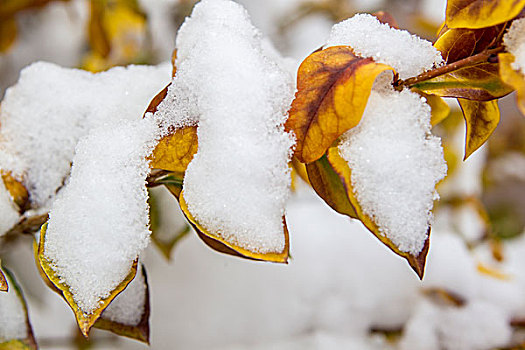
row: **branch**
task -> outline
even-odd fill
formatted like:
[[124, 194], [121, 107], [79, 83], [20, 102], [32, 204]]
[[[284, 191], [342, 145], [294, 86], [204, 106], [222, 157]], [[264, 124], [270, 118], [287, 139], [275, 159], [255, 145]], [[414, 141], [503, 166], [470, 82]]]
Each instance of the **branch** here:
[[416, 84], [442, 75], [467, 67], [475, 65], [482, 63], [488, 62], [491, 57], [496, 54], [503, 51], [504, 47], [501, 46], [493, 49], [489, 49], [477, 54], [454, 62], [437, 68], [423, 73], [415, 77], [412, 77], [405, 80], [400, 80], [394, 83], [394, 88], [399, 91], [404, 87], [410, 87]]

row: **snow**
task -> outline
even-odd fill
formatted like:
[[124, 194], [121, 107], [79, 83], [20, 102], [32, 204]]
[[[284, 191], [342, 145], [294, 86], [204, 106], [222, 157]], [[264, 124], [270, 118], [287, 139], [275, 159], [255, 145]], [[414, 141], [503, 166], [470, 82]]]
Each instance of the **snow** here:
[[26, 323], [26, 313], [24, 306], [11, 281], [10, 282], [9, 292], [0, 292], [0, 343], [15, 339], [25, 339], [28, 331]]
[[290, 178], [288, 163], [294, 141], [292, 135], [285, 133], [283, 124], [294, 93], [292, 75], [281, 69], [278, 63], [270, 57], [276, 53], [266, 54], [261, 34], [250, 22], [247, 12], [239, 4], [224, 0], [205, 0], [196, 5], [191, 16], [185, 21], [177, 36], [177, 73], [171, 84], [166, 106], [162, 103], [156, 116], [169, 120], [172, 125], [190, 124], [198, 119], [199, 148], [197, 153], [188, 167], [184, 179], [184, 196], [190, 212], [205, 229], [229, 242], [251, 251], [260, 253], [281, 252], [284, 247], [283, 221], [284, 205], [289, 194]]
[[424, 300], [417, 308], [417, 311], [406, 325], [406, 329], [400, 345], [401, 350], [417, 349], [436, 350], [453, 350], [457, 349], [472, 350], [481, 350], [492, 349], [506, 344], [510, 341], [512, 332], [509, 321], [504, 313], [492, 304], [480, 301], [476, 301], [459, 308], [450, 306], [440, 307]]
[[155, 147], [159, 130], [155, 121], [151, 118], [133, 121], [123, 120], [113, 124], [107, 124], [93, 130], [85, 137], [80, 140], [76, 148], [70, 179], [53, 204], [47, 230], [44, 254], [52, 261], [52, 267], [69, 287], [77, 304], [87, 315], [96, 309], [100, 301], [108, 296], [128, 274], [133, 262], [149, 242], [149, 208], [147, 202], [148, 198], [145, 181], [149, 171], [147, 157]]
[[417, 75], [442, 64], [443, 60], [439, 52], [433, 47], [432, 43], [409, 33], [408, 31], [395, 29], [378, 21], [376, 17], [368, 14], [357, 14], [351, 18], [334, 25], [332, 31], [325, 47], [344, 45], [351, 46], [357, 55], [363, 57], [371, 57], [377, 62], [389, 65], [395, 69], [402, 80]]
[[432, 218], [431, 209], [436, 198], [435, 185], [447, 174], [440, 139], [430, 134], [430, 108], [419, 95], [407, 90], [400, 92], [384, 90], [380, 91], [373, 90], [362, 118], [358, 126], [345, 133], [339, 146], [340, 155], [347, 161], [352, 172], [351, 179], [355, 194], [365, 214], [377, 224], [381, 233], [387, 237], [402, 251], [417, 255], [422, 249], [427, 236], [427, 231]]
[[165, 86], [170, 76], [170, 67], [166, 64], [155, 67], [135, 66], [113, 68], [106, 72], [95, 74], [79, 70], [63, 68], [50, 63], [37, 62], [24, 69], [17, 84], [7, 90], [0, 113], [0, 169], [11, 171], [16, 179], [22, 179], [25, 186], [29, 191], [33, 207], [49, 205], [58, 189], [62, 187], [69, 172], [76, 144], [81, 137], [86, 135], [91, 129], [105, 123], [122, 119], [132, 120], [140, 118], [152, 97]]
[[10, 194], [6, 188], [4, 182], [0, 180], [0, 236], [1, 236], [11, 229], [16, 223], [19, 219], [20, 216], [16, 207], [12, 199]]
[[146, 301], [146, 291], [147, 287], [145, 281], [142, 265], [138, 264], [137, 273], [135, 277], [126, 288], [126, 289], [117, 296], [104, 311], [102, 315], [102, 318], [121, 324], [131, 326], [135, 326], [139, 324], [145, 311]]
[[524, 74], [525, 72], [525, 18], [521, 18], [513, 21], [510, 27], [506, 33], [503, 38], [503, 43], [509, 53], [514, 54], [515, 60], [512, 64], [512, 68], [519, 70]]

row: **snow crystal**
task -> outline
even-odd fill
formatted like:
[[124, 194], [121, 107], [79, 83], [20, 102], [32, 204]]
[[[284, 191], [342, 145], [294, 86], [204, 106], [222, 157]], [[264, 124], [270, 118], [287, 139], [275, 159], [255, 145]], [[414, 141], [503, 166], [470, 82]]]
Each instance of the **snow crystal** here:
[[147, 158], [155, 146], [158, 129], [155, 121], [151, 118], [134, 121], [123, 120], [113, 124], [107, 124], [93, 130], [85, 137], [80, 140], [76, 148], [70, 179], [53, 204], [46, 235], [45, 254], [52, 261], [54, 269], [70, 288], [77, 303], [85, 313], [90, 313], [96, 308], [101, 299], [105, 298], [127, 275], [133, 262], [149, 241], [149, 234], [147, 194], [145, 182], [149, 169]]
[[10, 287], [8, 292], [0, 292], [0, 343], [14, 339], [22, 339], [26, 338], [28, 332], [26, 322], [26, 312], [20, 298], [12, 283], [10, 283]]
[[6, 188], [4, 182], [0, 180], [0, 237], [15, 225], [14, 224], [19, 220], [19, 214], [17, 209], [12, 199], [10, 194]]
[[523, 71], [521, 73], [525, 73], [525, 18], [521, 18], [513, 21], [512, 24], [503, 38], [504, 45], [510, 53], [514, 55], [515, 60], [512, 64], [512, 68]]
[[138, 66], [120, 67], [96, 74], [74, 69], [63, 68], [50, 63], [38, 62], [24, 69], [17, 84], [7, 90], [0, 113], [0, 169], [11, 171], [16, 178], [23, 179], [24, 184], [29, 191], [33, 206], [41, 206], [53, 198], [57, 190], [62, 187], [65, 179], [69, 173], [76, 143], [93, 128], [104, 123], [121, 119], [140, 119], [152, 97], [165, 86], [170, 75], [170, 65], [154, 67]]
[[134, 326], [138, 325], [145, 310], [146, 300], [146, 285], [142, 267], [143, 266], [139, 265], [136, 276], [130, 283], [123, 292], [118, 295], [110, 304], [103, 313], [102, 318], [125, 325]]
[[193, 12], [180, 29], [177, 39], [177, 72], [169, 91], [169, 104], [159, 106], [156, 116], [169, 121], [171, 125], [186, 124], [198, 120], [199, 149], [187, 169], [184, 181], [184, 196], [189, 210], [199, 223], [210, 232], [246, 249], [262, 253], [283, 251], [284, 246], [283, 223], [284, 206], [289, 194], [290, 180], [288, 162], [294, 141], [292, 135], [285, 133], [283, 124], [294, 93], [292, 75], [280, 69], [277, 62], [265, 54], [260, 33], [250, 22], [248, 15], [241, 6], [231, 1], [221, 0], [204, 0], [195, 6]]
[[401, 79], [412, 77], [441, 64], [443, 60], [439, 52], [434, 48], [430, 42], [411, 34], [407, 31], [392, 28], [387, 24], [383, 24], [374, 16], [367, 14], [358, 14], [333, 26], [330, 36], [325, 47], [344, 45], [350, 45], [356, 54], [362, 57], [372, 57], [375, 61], [389, 65], [395, 69]]
[[420, 252], [423, 247], [432, 216], [431, 211], [436, 196], [435, 185], [447, 174], [440, 139], [430, 134], [430, 108], [419, 95], [407, 90], [401, 92], [391, 91], [378, 92], [373, 90], [362, 118], [360, 124], [343, 135], [339, 150], [341, 155], [348, 163], [352, 171], [351, 179], [355, 194], [365, 214], [372, 218], [378, 226], [381, 233], [390, 239], [401, 251], [416, 254]]

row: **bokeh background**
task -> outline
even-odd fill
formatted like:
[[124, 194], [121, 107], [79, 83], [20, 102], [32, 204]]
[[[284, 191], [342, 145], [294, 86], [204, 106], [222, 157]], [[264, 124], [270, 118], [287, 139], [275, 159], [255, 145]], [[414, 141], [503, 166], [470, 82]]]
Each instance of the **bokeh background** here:
[[[287, 210], [288, 227], [291, 233], [291, 262], [285, 266], [247, 261], [219, 254], [207, 248], [187, 226], [174, 198], [162, 187], [151, 191], [153, 241], [143, 257], [147, 269], [152, 309], [150, 324], [152, 349], [481, 349], [525, 349], [525, 286], [525, 118], [516, 110], [513, 94], [499, 101], [503, 119], [489, 142], [463, 163], [464, 128], [461, 114], [455, 102], [450, 100], [451, 115], [433, 131], [442, 138], [450, 175], [438, 188], [442, 199], [437, 203], [426, 274], [422, 283], [405, 262], [383, 246], [357, 222], [337, 214], [324, 204], [302, 180], [294, 178], [295, 191]], [[0, 5], [0, 99], [8, 87], [16, 83], [20, 70], [30, 63], [41, 60], [97, 72], [117, 65], [138, 64], [157, 64], [170, 60], [177, 31], [196, 1], [190, 0], [1, 0]], [[323, 45], [333, 24], [360, 12], [388, 11], [401, 27], [432, 41], [444, 17], [446, 0], [238, 0], [249, 12], [253, 22], [296, 67], [310, 53]], [[89, 341], [84, 341], [76, 329], [73, 315], [64, 302], [44, 285], [34, 265], [31, 237], [7, 237], [0, 247], [0, 258], [16, 275], [26, 296], [34, 332], [41, 349], [146, 349], [147, 345], [117, 337], [108, 332], [94, 330]]]

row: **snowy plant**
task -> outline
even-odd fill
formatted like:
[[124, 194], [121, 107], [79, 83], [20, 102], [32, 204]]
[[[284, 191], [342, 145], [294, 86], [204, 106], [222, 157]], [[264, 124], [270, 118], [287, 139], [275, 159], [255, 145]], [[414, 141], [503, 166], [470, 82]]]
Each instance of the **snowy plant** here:
[[[296, 69], [252, 23], [247, 10], [232, 0], [201, 0], [178, 30], [171, 65], [116, 67], [103, 72], [93, 73], [125, 61], [139, 61], [147, 36], [144, 15], [134, 1], [116, 1], [113, 7], [95, 1], [90, 6], [89, 37], [90, 49], [83, 59], [83, 70], [66, 68], [43, 62], [32, 63], [22, 71], [17, 83], [7, 89], [0, 110], [0, 236], [7, 238], [34, 232], [36, 263], [42, 278], [72, 309], [82, 334], [87, 337], [92, 326], [145, 342], [149, 341], [149, 291], [142, 253], [152, 239], [169, 258], [171, 248], [189, 229], [170, 239], [151, 234], [156, 223], [154, 197], [149, 198], [149, 188], [164, 186], [170, 191], [196, 235], [213, 250], [245, 259], [287, 264], [290, 256], [290, 235], [302, 235], [287, 228], [288, 207], [294, 175], [299, 174], [333, 211], [361, 222], [375, 239], [406, 260], [419, 279], [423, 279], [440, 182], [447, 176], [446, 134], [442, 141], [433, 128], [452, 114], [442, 97], [458, 99], [465, 122], [464, 159], [468, 158], [488, 140], [501, 119], [497, 101], [515, 90], [519, 108], [525, 115], [525, 21], [522, 17], [525, 1], [448, 0], [445, 21], [434, 43], [399, 28], [388, 13], [357, 14], [334, 25], [322, 46], [304, 59]], [[446, 348], [483, 349], [483, 343], [499, 346], [512, 337], [505, 318], [510, 314], [479, 298], [461, 310], [441, 308], [420, 298], [398, 344], [401, 349], [419, 345]], [[0, 345], [36, 348], [23, 298], [11, 275], [0, 272]], [[491, 328], [483, 316], [471, 329], [475, 343], [453, 330], [486, 311], [495, 316], [500, 335], [481, 337], [479, 329]], [[465, 305], [463, 294], [441, 288], [440, 284], [425, 291], [457, 306]], [[15, 32], [14, 11], [5, 16], [4, 29]], [[421, 318], [433, 318], [423, 330], [429, 339], [423, 339], [417, 329]], [[0, 51], [8, 49], [14, 41], [0, 41]], [[497, 275], [491, 269], [481, 266], [483, 273]], [[467, 209], [463, 215], [483, 216]]]

